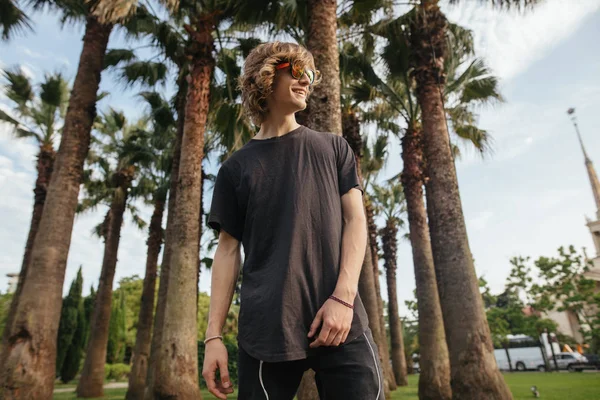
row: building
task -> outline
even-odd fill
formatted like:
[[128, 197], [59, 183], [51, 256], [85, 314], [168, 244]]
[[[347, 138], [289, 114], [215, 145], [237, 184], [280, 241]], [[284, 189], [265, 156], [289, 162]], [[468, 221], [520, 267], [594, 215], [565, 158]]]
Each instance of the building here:
[[[595, 249], [595, 253], [593, 257], [588, 259], [592, 262], [592, 267], [583, 275], [588, 279], [596, 281], [596, 287], [600, 292], [600, 183], [593, 164], [586, 151], [578, 126], [574, 108], [569, 108], [568, 113], [571, 117], [581, 148], [584, 158], [584, 162], [590, 183], [596, 206], [596, 211], [594, 220], [587, 218], [587, 225], [592, 236]], [[580, 321], [578, 317], [575, 313], [567, 311], [563, 312], [554, 311], [547, 314], [549, 318], [555, 321], [558, 325], [558, 331], [563, 334], [571, 336], [579, 343], [583, 343], [583, 338], [580, 332]]]
[[6, 275], [9, 279], [7, 292], [10, 293], [14, 293], [16, 290], [18, 284], [19, 278], [19, 274], [15, 273], [9, 273]]

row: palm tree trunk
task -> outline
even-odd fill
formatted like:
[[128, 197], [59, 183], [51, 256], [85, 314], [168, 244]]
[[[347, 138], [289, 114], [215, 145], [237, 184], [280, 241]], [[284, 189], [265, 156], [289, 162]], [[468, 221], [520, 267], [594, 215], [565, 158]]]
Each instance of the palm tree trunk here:
[[216, 22], [213, 15], [202, 14], [196, 19], [194, 29], [186, 25], [192, 44], [187, 48], [191, 55], [191, 61], [186, 106], [184, 132], [181, 151], [177, 208], [174, 218], [173, 228], [177, 235], [173, 238], [170, 271], [170, 282], [166, 296], [163, 335], [157, 354], [157, 367], [154, 391], [155, 398], [201, 398], [198, 385], [197, 333], [197, 291], [196, 278], [199, 247], [198, 228], [200, 208], [201, 176], [201, 165], [203, 157], [205, 128], [208, 112], [211, 76], [214, 65], [212, 29]]
[[419, 315], [420, 376], [419, 381], [419, 400], [449, 400], [453, 397], [450, 385], [450, 365], [436, 278], [426, 213], [423, 196], [423, 156], [420, 141], [420, 130], [413, 128], [409, 128], [402, 140], [402, 152], [403, 162], [402, 183], [407, 206], [407, 210], [416, 284], [417, 303]]
[[427, 161], [427, 202], [432, 248], [451, 364], [451, 381], [454, 400], [502, 400], [513, 398], [497, 367], [493, 352], [493, 347], [485, 315], [467, 235], [455, 168], [451, 150], [442, 99], [444, 80], [443, 62], [445, 51], [447, 21], [437, 5], [437, 0], [422, 0], [422, 4], [411, 27], [411, 41], [414, 72], [417, 84], [417, 98], [422, 111], [424, 153]]
[[307, 120], [311, 129], [322, 132], [342, 133], [340, 93], [339, 56], [337, 41], [337, 16], [336, 12], [337, 6], [337, 0], [308, 0], [308, 18], [309, 24], [306, 43], [308, 49], [313, 55], [315, 64], [322, 74], [322, 82], [316, 86], [313, 92], [308, 99], [308, 107], [309, 113]]
[[55, 377], [56, 339], [62, 300], [62, 292], [66, 263], [70, 245], [71, 235], [83, 170], [84, 161], [88, 151], [91, 127], [96, 114], [95, 106], [105, 52], [112, 26], [100, 24], [94, 17], [88, 17], [78, 71], [74, 83], [65, 120], [62, 137], [47, 195], [41, 220], [32, 251], [27, 274], [12, 323], [9, 327], [8, 342], [0, 357], [0, 398], [21, 399], [51, 399]]
[[[37, 177], [34, 192], [34, 203], [31, 222], [23, 259], [16, 290], [12, 298], [10, 307], [5, 326], [11, 326], [22, 289], [27, 275], [27, 271], [34, 242], [36, 236], [39, 228], [48, 187], [51, 177], [56, 154], [52, 145], [42, 144], [37, 156]], [[0, 344], [0, 351], [7, 344], [9, 329], [4, 329], [2, 340]]]
[[394, 220], [389, 218], [386, 225], [382, 230], [383, 245], [388, 293], [388, 315], [390, 328], [391, 342], [392, 349], [391, 354], [394, 377], [399, 386], [408, 386], [407, 376], [406, 361], [404, 355], [404, 347], [402, 329], [398, 308], [396, 275], [397, 237], [398, 229]]
[[172, 166], [170, 176], [170, 181], [167, 218], [166, 224], [164, 249], [160, 271], [160, 278], [151, 344], [150, 355], [146, 380], [146, 387], [144, 393], [144, 399], [149, 400], [153, 399], [153, 392], [155, 384], [157, 354], [159, 346], [162, 340], [166, 299], [168, 289], [170, 265], [171, 247], [170, 245], [173, 238], [173, 224], [177, 200], [177, 191], [179, 179], [179, 167], [181, 155], [181, 147], [185, 118], [185, 110], [187, 86], [185, 78], [180, 67], [178, 82], [177, 107], [178, 120], [177, 123], [177, 134], [173, 149]]
[[85, 398], [101, 397], [104, 393], [103, 389], [105, 373], [105, 366], [108, 340], [113, 288], [113, 282], [116, 268], [121, 229], [127, 202], [128, 189], [133, 175], [133, 166], [125, 173], [120, 175], [123, 183], [116, 189], [111, 205], [104, 223], [105, 231], [105, 244], [101, 274], [90, 326], [90, 337], [87, 346], [85, 360], [77, 388], [77, 396]]
[[395, 377], [392, 364], [388, 361], [384, 360], [390, 360], [390, 352], [387, 337], [387, 332], [383, 309], [384, 309], [379, 278], [380, 274], [378, 260], [378, 254], [377, 233], [376, 233], [374, 238], [371, 234], [371, 230], [374, 228], [376, 232], [378, 231], [374, 221], [374, 214], [371, 201], [368, 196], [365, 196], [365, 210], [367, 218], [367, 223], [369, 235], [369, 244], [371, 248], [371, 255], [375, 288], [375, 295], [377, 299], [378, 307], [378, 313], [377, 313], [380, 323], [380, 327], [383, 337], [382, 336], [383, 341], [381, 344], [384, 356], [383, 363], [384, 373], [389, 381], [390, 386], [390, 390], [396, 390], [399, 383]]
[[390, 368], [389, 356], [386, 357], [380, 344], [387, 339], [385, 333], [381, 331], [379, 322], [376, 316], [379, 311], [376, 295], [374, 289], [374, 278], [373, 269], [371, 263], [371, 246], [367, 244], [365, 259], [361, 271], [358, 290], [364, 306], [369, 318], [369, 326], [372, 332], [373, 337], [379, 350], [380, 363], [384, 369], [384, 398], [389, 399], [391, 390], [390, 375], [394, 378], [390, 373], [385, 371], [386, 367]]
[[157, 265], [163, 239], [162, 221], [165, 205], [165, 196], [156, 194], [155, 199], [154, 210], [151, 219], [149, 229], [146, 269], [143, 286], [140, 311], [137, 327], [136, 341], [132, 361], [132, 366], [129, 378], [129, 384], [126, 396], [126, 400], [136, 400], [143, 399], [147, 373], [151, 342], [152, 326], [156, 285]]

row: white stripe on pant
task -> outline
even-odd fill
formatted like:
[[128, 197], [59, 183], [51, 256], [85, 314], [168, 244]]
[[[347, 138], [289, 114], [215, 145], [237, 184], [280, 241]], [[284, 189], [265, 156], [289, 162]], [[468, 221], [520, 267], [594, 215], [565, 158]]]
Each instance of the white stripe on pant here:
[[365, 333], [363, 333], [371, 351], [375, 365], [376, 370], [378, 379], [378, 392], [376, 397], [375, 400], [378, 400], [381, 390], [381, 381], [377, 360], [374, 351], [372, 347], [365, 332]]
[[264, 392], [266, 397], [266, 400], [269, 400], [269, 397], [264, 385], [262, 377], [262, 370], [263, 362], [264, 361], [260, 360], [259, 375], [259, 379]]

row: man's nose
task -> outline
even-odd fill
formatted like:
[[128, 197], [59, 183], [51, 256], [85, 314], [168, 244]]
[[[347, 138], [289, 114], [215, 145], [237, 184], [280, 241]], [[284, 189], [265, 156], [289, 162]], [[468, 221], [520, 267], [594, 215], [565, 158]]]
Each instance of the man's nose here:
[[306, 72], [305, 71], [299, 81], [299, 83], [305, 86], [311, 85], [310, 84], [310, 80]]

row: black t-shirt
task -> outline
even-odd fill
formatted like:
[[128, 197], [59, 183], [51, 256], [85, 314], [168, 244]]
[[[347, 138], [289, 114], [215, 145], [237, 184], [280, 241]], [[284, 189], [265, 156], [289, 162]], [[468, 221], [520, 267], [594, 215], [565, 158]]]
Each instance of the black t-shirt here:
[[[208, 222], [209, 226], [218, 231], [222, 229], [242, 242], [245, 254], [242, 270], [242, 281], [237, 343], [252, 357], [269, 362], [289, 361], [305, 358], [315, 350], [308, 347], [313, 338], [306, 337], [317, 312], [335, 289], [340, 267], [343, 226], [341, 196], [353, 188], [363, 191], [358, 180], [354, 153], [345, 138], [331, 133], [321, 133], [301, 126], [282, 136], [262, 140], [252, 139], [223, 163], [217, 175]], [[368, 318], [358, 293], [354, 302], [353, 322], [346, 343], [360, 335], [368, 328]]]

